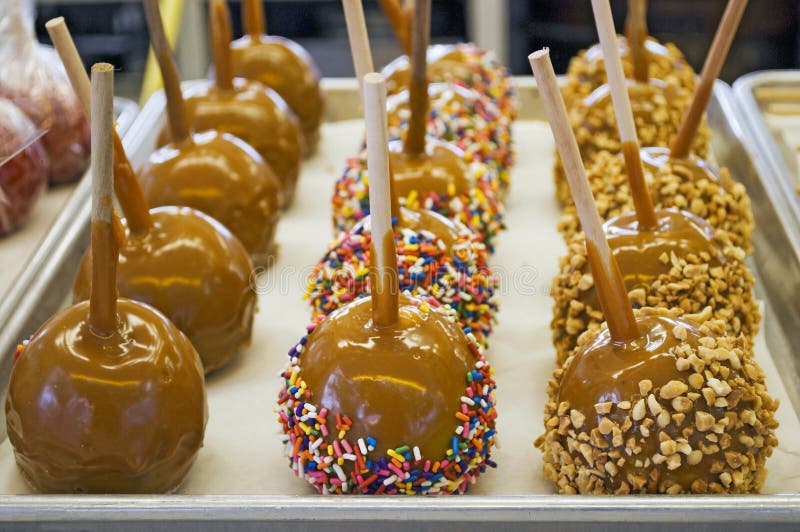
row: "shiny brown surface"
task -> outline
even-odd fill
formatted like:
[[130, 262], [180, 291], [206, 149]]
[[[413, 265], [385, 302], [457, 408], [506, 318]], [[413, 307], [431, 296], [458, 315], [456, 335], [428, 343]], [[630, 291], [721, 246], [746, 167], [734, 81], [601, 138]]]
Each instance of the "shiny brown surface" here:
[[[206, 373], [218, 368], [234, 357], [250, 341], [256, 298], [249, 282], [253, 266], [242, 244], [219, 223], [197, 211], [183, 207], [161, 207], [151, 210], [153, 225], [149, 233], [140, 237], [130, 236], [121, 249], [117, 277], [117, 286], [120, 296], [149, 304], [165, 314], [190, 340], [200, 356]], [[79, 301], [88, 298], [91, 266], [91, 259], [87, 253], [81, 264], [73, 292], [74, 300]]]
[[256, 36], [246, 35], [231, 44], [234, 75], [258, 81], [275, 90], [286, 102], [298, 117], [303, 131], [307, 156], [315, 152], [319, 141], [319, 128], [324, 116], [324, 99], [319, 86], [319, 73], [316, 66], [307, 51], [293, 41], [277, 36]]
[[377, 328], [372, 324], [371, 298], [367, 297], [334, 312], [311, 334], [301, 359], [301, 374], [312, 394], [311, 401], [319, 408], [329, 408], [328, 428], [335, 435], [336, 414], [348, 415], [353, 423], [348, 435], [350, 442], [369, 436], [377, 439], [376, 452], [380, 454], [404, 444], [419, 446], [423, 455], [431, 460], [442, 459], [458, 422], [454, 414], [460, 410], [460, 399], [466, 387], [465, 376], [476, 362], [463, 332], [439, 312], [425, 312], [410, 304], [408, 297], [400, 296], [399, 324], [392, 327]]
[[[586, 240], [587, 257], [594, 280], [594, 293], [599, 301], [605, 318], [614, 341], [621, 342], [632, 341], [640, 337], [642, 333], [638, 328], [633, 313], [631, 304], [618, 263], [613, 257], [605, 264], [597, 245], [589, 239]], [[606, 250], [607, 255], [610, 250]]]
[[[372, 263], [369, 274], [372, 300], [372, 317], [375, 327], [379, 328], [390, 327], [396, 327], [398, 322], [399, 291], [398, 287], [397, 254], [393, 228], [390, 227], [383, 235], [378, 234], [374, 235], [370, 242], [370, 255]], [[383, 261], [384, 267], [378, 266]]]
[[641, 228], [652, 228], [656, 226], [656, 221], [652, 198], [645, 179], [640, 153], [640, 147], [638, 142], [630, 141], [624, 141], [622, 144], [622, 150], [631, 196], [633, 200], [638, 221]]
[[[464, 61], [463, 52], [455, 45], [437, 45], [429, 48], [427, 58], [427, 76], [430, 83], [447, 82], [457, 79], [472, 79], [474, 72], [470, 65]], [[393, 94], [408, 87], [411, 75], [411, 67], [407, 56], [393, 62], [383, 71], [387, 79], [387, 89], [389, 93]]]
[[91, 245], [89, 250], [93, 263], [100, 265], [88, 271], [88, 292], [87, 296], [91, 303], [89, 317], [89, 325], [95, 333], [105, 336], [115, 329], [117, 318], [117, 307], [116, 273], [118, 264], [118, 250], [119, 244], [112, 218], [107, 222], [92, 219], [90, 226], [91, 238]]
[[[439, 237], [449, 251], [459, 238], [469, 231], [466, 227], [433, 211], [423, 209], [418, 211], [404, 207], [400, 207], [400, 216], [394, 226], [396, 230], [408, 229], [415, 232], [428, 231]], [[366, 216], [353, 227], [352, 232], [357, 233], [363, 230], [371, 231], [371, 216]]]
[[[298, 122], [285, 103], [274, 91], [257, 82], [235, 78], [233, 90], [222, 90], [214, 85], [196, 86], [183, 93], [190, 126], [194, 131], [214, 130], [224, 133], [229, 133], [245, 141], [258, 151], [270, 166], [280, 182], [282, 194], [282, 207], [291, 205], [299, 176], [304, 147], [302, 133]], [[159, 137], [160, 146], [172, 141], [167, 124]]]
[[193, 207], [221, 222], [243, 243], [256, 266], [265, 265], [274, 253], [274, 233], [280, 212], [279, 203], [280, 185], [269, 167], [252, 147], [231, 135], [208, 131], [194, 135], [182, 143], [168, 145], [154, 152], [141, 170], [139, 178], [146, 197], [152, 206], [165, 206], [176, 205]]
[[174, 490], [182, 482], [202, 444], [207, 416], [204, 380], [200, 360], [187, 338], [165, 318], [148, 306], [122, 298], [118, 302], [118, 329], [110, 338], [99, 338], [87, 326], [89, 304], [84, 302], [57, 313], [35, 333], [13, 369], [6, 404], [8, 434], [22, 473], [36, 490], [58, 493], [84, 492], [99, 493], [159, 493]]
[[[577, 353], [565, 370], [557, 395], [557, 401], [567, 401], [570, 408], [580, 412], [587, 417], [582, 430], [589, 434], [596, 427], [604, 416], [597, 413], [594, 406], [598, 403], [628, 401], [632, 404], [647, 396], [640, 393], [639, 384], [641, 380], [650, 380], [655, 391], [674, 380], [686, 384], [694, 371], [690, 365], [684, 372], [676, 368], [677, 356], [669, 351], [679, 346], [690, 346], [695, 349], [702, 345], [701, 340], [705, 335], [689, 322], [661, 316], [638, 317], [642, 331], [647, 331], [646, 339], [630, 345], [618, 345], [611, 342], [607, 330], [603, 329], [596, 339]], [[694, 466], [683, 465], [671, 471], [665, 462], [659, 465], [650, 462], [637, 468], [634, 459], [629, 459], [622, 465], [614, 478], [605, 476], [606, 490], [613, 492], [621, 480], [634, 476], [653, 477], [653, 471], [658, 470], [657, 480], [663, 486], [675, 482], [689, 489], [698, 478], [707, 483], [718, 482], [719, 467], [713, 463], [723, 457], [717, 446], [717, 454], [706, 455]], [[625, 420], [633, 423], [627, 434], [634, 435], [636, 444], [642, 450], [635, 456], [643, 461], [660, 452], [659, 445], [664, 434], [675, 440], [685, 437], [693, 450], [713, 443], [705, 438], [707, 432], [698, 430], [689, 431], [678, 429], [684, 424], [674, 421], [663, 427], [653, 426], [648, 437], [639, 434], [640, 423], [629, 416], [629, 410], [614, 408], [606, 417], [621, 426]], [[705, 411], [720, 419], [736, 407], [708, 406], [701, 395], [694, 403], [692, 410]], [[745, 453], [747, 449], [734, 434], [726, 439], [724, 433], [719, 440], [725, 453]], [[738, 369], [730, 367], [730, 374], [725, 380], [732, 383], [743, 376]], [[677, 325], [686, 330], [686, 340], [678, 340], [673, 332]], [[746, 408], [745, 401], [750, 402], [755, 398], [744, 395], [738, 410]], [[664, 408], [674, 414], [667, 401], [661, 398]], [[753, 429], [744, 427], [739, 430], [744, 435], [750, 433]], [[694, 420], [694, 414], [690, 410], [685, 419]]]
[[424, 156], [416, 156], [405, 153], [401, 141], [393, 141], [389, 143], [390, 165], [393, 177], [393, 192], [400, 197], [406, 197], [412, 190], [420, 193], [433, 192], [442, 195], [453, 195], [467, 193], [470, 187], [470, 183], [467, 176], [468, 168], [465, 162], [463, 152], [451, 144], [432, 139], [427, 139]]
[[657, 225], [654, 229], [641, 228], [634, 213], [629, 213], [613, 218], [604, 224], [609, 244], [624, 276], [628, 290], [650, 283], [661, 274], [667, 272], [672, 266], [671, 262], [664, 263], [660, 259], [665, 253], [668, 258], [672, 253], [682, 258], [690, 254], [700, 255], [707, 252], [711, 257], [709, 266], [713, 267], [724, 263], [725, 259], [714, 241], [714, 230], [703, 220], [686, 212], [673, 209], [660, 209], [656, 211]]
[[679, 163], [684, 171], [688, 171], [693, 181], [706, 180], [718, 183], [727, 190], [729, 188], [729, 184], [721, 180], [719, 173], [715, 168], [704, 159], [693, 156], [677, 159], [671, 157], [669, 148], [663, 147], [643, 147], [641, 150], [641, 159], [647, 170], [654, 171], [668, 163]]

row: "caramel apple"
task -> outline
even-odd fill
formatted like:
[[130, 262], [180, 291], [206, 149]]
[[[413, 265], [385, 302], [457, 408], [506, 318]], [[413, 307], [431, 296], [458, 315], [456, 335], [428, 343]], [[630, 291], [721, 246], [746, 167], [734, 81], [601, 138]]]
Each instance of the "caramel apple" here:
[[3, 60], [0, 70], [0, 96], [11, 100], [28, 115], [36, 128], [44, 132], [42, 143], [48, 159], [48, 179], [53, 185], [74, 181], [83, 175], [89, 163], [90, 136], [88, 123], [85, 118], [80, 105], [67, 80], [58, 57], [52, 48], [38, 43], [34, 27], [34, 11], [33, 2], [12, 1], [0, 4], [0, 25], [3, 29], [3, 38], [0, 42], [0, 56]]
[[231, 61], [234, 75], [248, 79], [258, 81], [276, 91], [285, 101], [298, 118], [303, 132], [306, 157], [316, 152], [320, 137], [319, 128], [324, 117], [325, 105], [324, 98], [319, 83], [320, 74], [316, 65], [306, 50], [294, 41], [278, 36], [265, 34], [266, 29], [262, 4], [261, 0], [242, 0], [242, 17], [245, 29], [245, 35], [231, 43]]
[[[696, 82], [696, 74], [674, 43], [661, 43], [648, 34], [646, 18], [646, 0], [628, 0], [628, 13], [626, 25], [626, 36], [617, 36], [617, 44], [626, 78], [646, 82], [650, 77], [662, 81], [666, 84], [693, 90]], [[607, 77], [602, 48], [599, 43], [581, 52], [570, 61], [562, 91], [568, 107], [582, 100], [599, 87], [607, 83]]]
[[145, 0], [148, 25], [156, 54], [163, 75], [173, 142], [155, 151], [139, 172], [139, 178], [146, 198], [153, 206], [187, 206], [199, 210], [221, 222], [242, 242], [256, 265], [266, 265], [275, 252], [274, 243], [275, 228], [279, 217], [280, 184], [270, 168], [256, 151], [243, 141], [229, 134], [212, 131], [192, 133], [188, 124], [187, 115], [181, 93], [177, 68], [164, 35], [157, 1]]
[[[555, 373], [549, 385], [544, 424], [545, 432], [535, 443], [543, 453], [544, 473], [560, 493], [613, 494], [636, 493], [749, 493], [758, 491], [766, 475], [765, 462], [776, 445], [774, 412], [779, 404], [766, 393], [763, 372], [752, 359], [751, 345], [745, 338], [726, 336], [722, 321], [701, 322], [696, 316], [680, 317], [681, 310], [647, 309], [633, 313], [621, 272], [604, 234], [546, 48], [529, 56], [586, 236], [587, 256], [606, 326], [582, 335], [576, 352]], [[610, 38], [603, 44], [607, 61], [614, 34], [609, 0], [593, 0], [597, 25]], [[630, 125], [621, 127], [625, 139]]]
[[[274, 91], [256, 81], [233, 77], [230, 56], [231, 26], [229, 13], [223, 0], [210, 2], [211, 40], [215, 70], [215, 79], [213, 83], [193, 86], [183, 92], [190, 128], [196, 131], [215, 130], [222, 133], [229, 133], [243, 140], [255, 148], [273, 170], [280, 182], [282, 194], [282, 206], [286, 208], [291, 205], [298, 180], [303, 152], [303, 136], [297, 119], [281, 97]], [[167, 124], [159, 139], [159, 145], [166, 144], [172, 139]]]
[[92, 146], [93, 190], [91, 233], [93, 264], [90, 300], [62, 310], [45, 323], [22, 347], [12, 372], [6, 402], [7, 431], [20, 471], [35, 490], [50, 493], [161, 493], [176, 490], [187, 474], [203, 442], [207, 413], [204, 377], [200, 359], [188, 339], [165, 316], [146, 304], [116, 297], [115, 276], [117, 253], [112, 224], [112, 199], [113, 67], [105, 63], [93, 67], [92, 106], [93, 110]]
[[426, 302], [399, 294], [397, 260], [391, 220], [389, 166], [385, 125], [385, 84], [380, 74], [368, 74], [364, 79], [365, 107], [370, 166], [373, 170], [372, 199], [371, 294], [337, 310], [315, 327], [288, 353], [290, 358], [278, 400], [278, 418], [286, 437], [285, 449], [294, 471], [321, 493], [386, 494], [444, 494], [465, 492], [491, 462], [488, 456], [494, 443], [495, 423], [492, 371], [480, 354], [480, 348], [466, 336], [451, 317]]
[[[500, 187], [497, 174], [486, 166], [476, 162], [467, 163], [464, 152], [452, 144], [426, 137], [426, 124], [428, 109], [428, 87], [425, 71], [425, 53], [429, 31], [429, 13], [418, 8], [416, 12], [415, 29], [414, 77], [409, 89], [410, 113], [408, 133], [403, 141], [397, 140], [389, 143], [392, 177], [392, 188], [401, 205], [415, 210], [428, 209], [460, 222], [482, 236], [488, 248], [492, 249], [492, 240], [502, 227], [503, 210], [497, 195]], [[361, 157], [348, 160], [348, 167], [335, 185], [332, 201], [334, 229], [336, 233], [349, 230], [369, 213], [368, 186], [365, 157], [362, 151]]]
[[[117, 272], [117, 290], [121, 296], [152, 305], [167, 316], [190, 340], [199, 354], [207, 373], [228, 363], [250, 340], [256, 296], [249, 283], [253, 267], [244, 246], [218, 222], [196, 210], [185, 207], [164, 207], [149, 209], [118, 135], [114, 132], [114, 183], [116, 195], [126, 217], [121, 223], [121, 239]], [[61, 57], [76, 93], [85, 105], [87, 114], [91, 113], [87, 76], [63, 18], [59, 17], [47, 22], [46, 27]], [[81, 262], [73, 292], [75, 302], [87, 299], [91, 292], [92, 255], [87, 253]]]
[[40, 134], [25, 113], [9, 100], [0, 98], [0, 136], [3, 140], [3, 144], [0, 148], [0, 236], [13, 232], [27, 220], [47, 185], [48, 167], [48, 158]]

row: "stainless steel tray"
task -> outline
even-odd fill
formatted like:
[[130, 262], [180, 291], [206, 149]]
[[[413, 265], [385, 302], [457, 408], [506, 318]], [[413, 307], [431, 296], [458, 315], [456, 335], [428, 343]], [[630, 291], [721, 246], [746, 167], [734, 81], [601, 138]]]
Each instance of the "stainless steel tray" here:
[[[719, 524], [734, 530], [746, 530], [767, 522], [776, 529], [795, 530], [800, 522], [800, 494], [729, 497], [677, 496], [586, 497], [550, 495], [471, 495], [447, 498], [343, 497], [252, 495], [89, 496], [0, 496], [0, 525], [28, 528], [36, 521], [41, 527], [82, 528], [112, 525], [121, 529], [150, 528], [165, 529], [224, 528], [260, 528], [268, 524], [292, 530], [322, 525], [332, 529], [419, 528], [486, 529], [487, 523], [509, 529], [539, 527], [553, 530], [595, 528], [631, 531], [645, 524], [654, 528], [706, 529]], [[771, 224], [775, 214], [744, 142], [728, 85], [717, 83], [708, 116], [714, 132], [714, 149], [719, 163], [730, 167], [734, 176], [744, 182], [752, 193], [757, 214], [756, 257], [788, 245]], [[789, 293], [781, 300], [780, 290], [762, 278], [761, 286], [769, 300], [765, 322], [772, 328], [767, 333], [768, 347], [776, 361], [792, 360], [791, 334], [800, 327], [800, 320], [788, 322], [774, 318], [789, 303]], [[329, 104], [329, 121], [347, 120], [358, 116], [357, 86], [353, 80], [324, 80]], [[142, 148], [156, 125], [149, 107], [163, 108], [163, 95], [155, 95], [123, 140], [137, 166], [147, 154]], [[520, 108], [522, 120], [542, 120], [544, 116], [535, 85], [529, 77], [516, 80], [520, 91]], [[57, 283], [67, 292], [73, 276], [52, 270], [47, 282]], [[797, 394], [797, 372], [782, 371], [795, 401]], [[61, 246], [78, 254], [86, 243], [76, 239]], [[800, 268], [786, 270], [789, 279], [800, 280]], [[274, 393], [270, 383], [264, 383], [264, 394]], [[544, 393], [534, 385], [529, 393]], [[3, 388], [9, 374], [1, 373]], [[531, 439], [539, 427], [530, 427]], [[531, 468], [530, 475], [541, 474]]]

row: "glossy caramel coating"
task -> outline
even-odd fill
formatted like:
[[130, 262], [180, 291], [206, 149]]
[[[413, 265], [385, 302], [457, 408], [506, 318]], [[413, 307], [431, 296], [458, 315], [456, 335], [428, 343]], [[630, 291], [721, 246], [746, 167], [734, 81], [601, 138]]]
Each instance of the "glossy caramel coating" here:
[[304, 136], [306, 155], [310, 155], [316, 152], [320, 137], [319, 128], [324, 117], [325, 103], [319, 84], [320, 75], [316, 65], [306, 50], [295, 42], [282, 37], [265, 35], [257, 36], [246, 35], [231, 43], [231, 57], [234, 75], [258, 81], [276, 91], [286, 102], [299, 119]]
[[638, 315], [637, 321], [644, 337], [625, 345], [613, 342], [606, 327], [583, 338], [577, 351], [555, 373], [548, 387], [549, 400], [545, 408], [545, 434], [536, 441], [543, 453], [545, 476], [555, 483], [560, 493], [611, 494], [644, 493], [750, 493], [759, 491], [766, 475], [765, 462], [776, 445], [774, 412], [779, 404], [766, 393], [763, 370], [753, 361], [751, 348], [745, 339], [724, 336], [724, 324], [718, 321], [696, 322], [676, 318], [679, 312], [651, 309]]
[[[714, 318], [726, 321], [730, 335], [742, 334], [751, 339], [757, 331], [760, 318], [759, 306], [753, 295], [754, 280], [744, 261], [744, 251], [732, 245], [726, 233], [714, 231], [703, 219], [684, 211], [658, 209], [656, 213], [657, 227], [651, 230], [640, 228], [635, 214], [631, 212], [612, 218], [604, 226], [610, 248], [618, 263], [631, 301], [635, 307], [680, 308], [689, 313], [701, 313], [707, 306]], [[578, 343], [581, 334], [599, 327], [604, 318], [596, 293], [582, 234], [577, 234], [569, 242], [568, 253], [560, 259], [559, 273], [553, 279], [551, 294], [554, 300], [552, 328], [558, 363], [563, 363]]]
[[97, 336], [88, 326], [89, 304], [84, 302], [61, 311], [45, 323], [33, 336], [24, 348], [12, 371], [6, 404], [8, 434], [19, 466], [27, 481], [38, 491], [53, 493], [161, 493], [173, 491], [181, 484], [202, 445], [207, 417], [207, 410], [203, 370], [199, 357], [189, 341], [169, 320], [148, 305], [121, 298], [117, 303], [118, 317], [117, 331], [107, 338]]
[[[750, 199], [743, 185], [733, 180], [726, 168], [717, 169], [704, 160], [693, 156], [685, 159], [671, 159], [667, 148], [646, 147], [640, 150], [645, 176], [654, 206], [658, 208], [674, 208], [687, 211], [706, 220], [716, 230], [725, 231], [733, 244], [748, 252], [752, 252], [752, 234], [754, 222]], [[604, 152], [598, 154], [586, 171], [601, 219], [606, 220], [634, 209], [624, 163], [620, 155]], [[580, 223], [570, 199], [558, 227], [568, 242], [580, 229]]]
[[[165, 314], [190, 340], [200, 356], [206, 373], [223, 366], [250, 343], [256, 298], [250, 283], [253, 265], [243, 245], [217, 221], [198, 211], [184, 207], [159, 207], [150, 211], [153, 225], [150, 232], [140, 237], [129, 234], [120, 250], [117, 271], [117, 288], [120, 296], [149, 304]], [[73, 292], [74, 300], [79, 301], [89, 298], [91, 275], [91, 257], [87, 252], [80, 266]]]
[[[471, 233], [464, 225], [457, 221], [447, 218], [436, 212], [424, 209], [420, 210], [412, 210], [405, 207], [401, 207], [398, 222], [393, 226], [397, 229], [408, 229], [417, 232], [428, 231], [439, 237], [446, 247], [449, 252], [455, 242], [460, 238]], [[369, 218], [365, 218], [355, 226], [358, 228], [368, 223]]]
[[[183, 93], [190, 128], [195, 131], [215, 130], [221, 133], [228, 133], [242, 139], [256, 149], [272, 169], [280, 182], [282, 194], [282, 207], [291, 206], [299, 176], [304, 149], [303, 144], [303, 135], [296, 117], [277, 93], [260, 83], [236, 77], [232, 90], [225, 90], [212, 83], [194, 86]], [[162, 146], [172, 141], [168, 123], [160, 134], [158, 144]]]
[[[601, 44], [595, 44], [571, 59], [566, 75], [566, 83], [561, 91], [568, 106], [587, 96], [594, 90], [607, 82], [607, 78]], [[672, 43], [662, 44], [650, 36], [646, 42], [646, 48], [649, 55], [649, 77], [665, 82], [666, 84], [693, 90], [696, 83], [696, 75], [692, 67], [688, 64], [681, 51]], [[618, 42], [625, 77], [633, 80], [633, 61], [627, 39], [619, 35]]]
[[256, 151], [243, 141], [228, 134], [209, 131], [192, 136], [179, 144], [170, 144], [154, 152], [138, 174], [146, 198], [152, 206], [188, 206], [207, 214], [227, 227], [244, 245], [256, 266], [266, 265], [275, 252], [274, 235], [280, 212], [280, 184], [270, 168]]
[[[691, 91], [652, 79], [648, 84], [629, 82], [628, 90], [639, 142], [641, 146], [667, 147], [680, 126], [683, 115], [691, 100]], [[569, 110], [570, 122], [584, 162], [584, 166], [589, 167], [600, 152], [618, 153], [622, 150], [609, 84], [598, 88]], [[559, 156], [555, 158], [554, 173], [557, 197], [565, 205], [571, 204], [570, 194]], [[707, 157], [709, 148], [710, 131], [703, 121], [692, 145], [692, 153], [700, 157]]]
[[441, 195], [453, 196], [468, 193], [470, 187], [469, 170], [464, 158], [463, 152], [451, 144], [428, 138], [426, 142], [424, 155], [418, 156], [407, 154], [403, 149], [402, 141], [392, 141], [389, 145], [390, 165], [393, 177], [393, 191], [400, 197], [407, 197], [413, 190], [420, 193], [431, 192]]
[[[475, 364], [475, 357], [463, 332], [443, 314], [425, 311], [410, 303], [406, 296], [400, 296], [399, 324], [387, 327], [375, 327], [372, 321], [372, 297], [364, 298], [333, 313], [311, 334], [304, 350], [301, 365], [302, 376], [318, 408], [326, 408], [331, 412], [349, 416], [353, 424], [347, 436], [352, 440], [370, 437], [377, 439], [376, 452], [381, 454], [405, 444], [418, 446], [423, 454], [431, 459], [443, 459], [458, 421], [453, 414], [459, 411], [465, 384], [465, 376]], [[330, 415], [328, 423], [330, 432], [336, 431], [334, 415]]]

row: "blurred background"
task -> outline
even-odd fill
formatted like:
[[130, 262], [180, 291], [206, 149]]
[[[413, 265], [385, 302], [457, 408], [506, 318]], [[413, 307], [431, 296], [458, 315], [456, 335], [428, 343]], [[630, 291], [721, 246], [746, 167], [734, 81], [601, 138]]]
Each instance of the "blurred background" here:
[[[516, 75], [530, 75], [526, 54], [537, 48], [548, 45], [558, 73], [565, 70], [570, 57], [597, 40], [588, 0], [433, 0], [432, 42], [476, 41], [482, 47], [494, 50]], [[138, 99], [148, 48], [148, 40], [142, 8], [138, 0], [116, 1], [86, 0], [37, 0], [37, 32], [42, 42], [49, 42], [43, 23], [59, 14], [66, 18], [80, 52], [87, 65], [102, 59], [118, 66], [117, 88], [120, 95]], [[722, 78], [732, 81], [746, 72], [775, 68], [796, 68], [799, 60], [798, 20], [800, 15], [800, 3], [796, 0], [751, 0], [723, 72]], [[353, 72], [343, 14], [340, 0], [267, 0], [265, 4], [268, 30], [298, 41], [310, 51], [325, 77], [353, 76]], [[675, 42], [698, 71], [725, 5], [725, 0], [649, 0], [648, 22], [651, 34], [664, 41]], [[165, 0], [181, 11], [177, 53], [184, 79], [204, 77], [209, 62], [207, 40], [207, 2], [203, 0]], [[383, 65], [401, 53], [388, 24], [375, 0], [363, 0], [376, 65]], [[241, 35], [240, 2], [230, 1], [235, 36]], [[617, 28], [622, 28], [627, 0], [613, 0]]]

